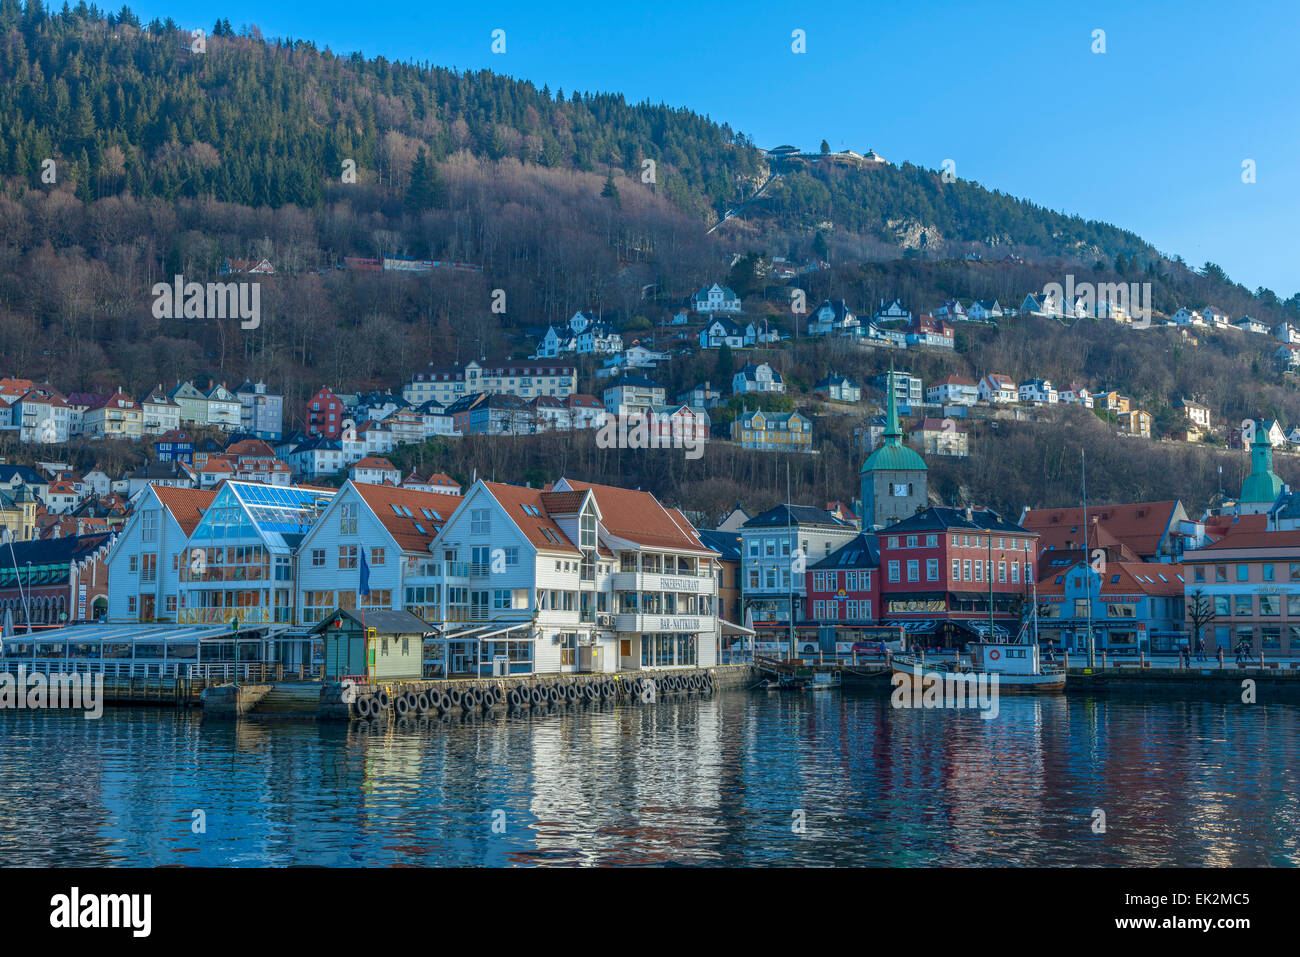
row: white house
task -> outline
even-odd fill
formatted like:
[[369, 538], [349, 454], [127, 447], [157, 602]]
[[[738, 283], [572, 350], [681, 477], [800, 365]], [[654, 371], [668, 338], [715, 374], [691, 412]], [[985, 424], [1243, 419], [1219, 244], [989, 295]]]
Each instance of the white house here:
[[1049, 380], [1041, 379], [1031, 379], [1019, 385], [1018, 394], [1021, 401], [1030, 402], [1037, 405], [1046, 404], [1054, 404], [1059, 402], [1059, 393], [1052, 386]]
[[1019, 392], [1016, 383], [1009, 377], [1003, 374], [991, 373], [982, 377], [978, 384], [978, 391], [980, 400], [992, 404], [1005, 404], [1014, 403], [1019, 400]]
[[862, 397], [862, 390], [860, 385], [847, 377], [832, 372], [814, 386], [815, 391], [825, 394], [830, 400], [846, 402], [860, 402]]
[[1003, 316], [1004, 312], [997, 300], [975, 300], [967, 310], [968, 319], [975, 321], [989, 321]]
[[1272, 329], [1272, 335], [1283, 342], [1300, 344], [1300, 329], [1288, 322], [1284, 321]]
[[1171, 318], [1172, 322], [1177, 325], [1184, 326], [1204, 326], [1207, 324], [1205, 318], [1198, 311], [1180, 307]]
[[177, 621], [180, 571], [182, 564], [189, 565], [188, 539], [216, 495], [215, 491], [150, 485], [144, 489], [124, 527], [106, 557], [110, 583], [107, 618], [109, 622]]
[[932, 384], [926, 391], [926, 398], [929, 403], [948, 405], [954, 404], [974, 406], [980, 398], [978, 384], [964, 377], [953, 375], [949, 375]]
[[732, 348], [741, 348], [752, 343], [747, 340], [746, 329], [729, 318], [722, 317], [711, 319], [699, 333], [699, 341], [701, 349], [719, 348], [724, 344]]
[[481, 481], [474, 484], [429, 549], [444, 565], [448, 587], [440, 594], [445, 602], [445, 663], [450, 673], [485, 672], [499, 658], [509, 672], [546, 674], [713, 666], [718, 638], [716, 553], [705, 546], [679, 511], [666, 509], [649, 493], [560, 479], [549, 491]]
[[367, 456], [354, 464], [348, 472], [352, 482], [379, 485], [388, 484], [396, 486], [401, 483], [401, 472], [388, 459], [376, 456]]
[[849, 309], [843, 300], [833, 301], [825, 299], [812, 313], [808, 322], [808, 335], [856, 335], [860, 324], [858, 317]]
[[1093, 395], [1084, 385], [1072, 384], [1059, 391], [1059, 401], [1062, 403], [1082, 405], [1086, 408], [1093, 409], [1095, 403]]
[[[459, 495], [348, 481], [303, 537], [297, 551], [297, 621], [303, 625], [315, 625], [337, 608], [406, 610], [430, 623], [447, 623], [448, 581], [453, 575], [460, 584], [450, 596], [457, 603], [468, 599], [467, 580], [458, 566], [446, 567], [442, 555], [431, 551], [431, 544], [462, 502]], [[367, 587], [362, 595], [363, 560]]]
[[733, 375], [733, 394], [738, 395], [750, 393], [784, 393], [785, 388], [782, 376], [767, 363], [763, 362], [758, 364], [748, 363]]
[[1270, 330], [1266, 323], [1248, 316], [1244, 316], [1232, 324], [1240, 330], [1259, 334], [1268, 334]]
[[895, 299], [887, 304], [882, 298], [878, 309], [872, 318], [877, 323], [897, 320], [906, 323], [911, 323], [913, 317], [911, 312], [902, 305], [901, 300]]
[[711, 286], [701, 288], [692, 298], [692, 307], [695, 312], [709, 315], [726, 314], [739, 314], [742, 310], [741, 300], [733, 290], [715, 283]]

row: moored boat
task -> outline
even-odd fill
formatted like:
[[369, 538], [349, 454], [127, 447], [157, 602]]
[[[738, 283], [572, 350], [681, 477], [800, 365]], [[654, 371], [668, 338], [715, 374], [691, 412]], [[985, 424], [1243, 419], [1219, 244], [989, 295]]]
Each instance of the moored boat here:
[[921, 659], [912, 656], [896, 655], [891, 658], [891, 667], [894, 674], [921, 675], [924, 680], [934, 676], [944, 681], [966, 677], [997, 674], [999, 693], [1054, 693], [1064, 691], [1067, 675], [1061, 666], [1041, 663], [1038, 644], [1028, 642], [1014, 643], [978, 642], [968, 645], [970, 659], [968, 664], [959, 654], [956, 664], [943, 663], [938, 667], [927, 667]]

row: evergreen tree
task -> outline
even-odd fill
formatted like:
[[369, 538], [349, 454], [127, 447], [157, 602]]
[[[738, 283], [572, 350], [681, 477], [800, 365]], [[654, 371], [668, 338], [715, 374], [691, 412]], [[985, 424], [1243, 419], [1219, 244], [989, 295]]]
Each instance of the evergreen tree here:
[[617, 207], [621, 207], [621, 197], [612, 176], [612, 171], [607, 175], [607, 179], [601, 192], [601, 197], [612, 199]]
[[445, 188], [436, 165], [422, 147], [412, 164], [410, 181], [405, 200], [406, 209], [411, 212], [417, 214], [445, 205]]

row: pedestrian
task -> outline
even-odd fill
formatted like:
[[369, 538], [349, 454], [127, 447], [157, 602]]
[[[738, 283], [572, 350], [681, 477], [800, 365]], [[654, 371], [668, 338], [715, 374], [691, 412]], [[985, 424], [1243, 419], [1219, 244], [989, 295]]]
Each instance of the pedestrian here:
[[1198, 636], [1197, 643], [1197, 660], [1201, 662], [1205, 662], [1205, 641], [1204, 636]]

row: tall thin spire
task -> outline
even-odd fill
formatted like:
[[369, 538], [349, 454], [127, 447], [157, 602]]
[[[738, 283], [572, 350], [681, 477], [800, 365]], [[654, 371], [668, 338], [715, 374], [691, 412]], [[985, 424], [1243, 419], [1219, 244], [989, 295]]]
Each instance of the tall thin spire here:
[[898, 420], [893, 362], [891, 357], [890, 367], [887, 380], [888, 403], [886, 428], [883, 434], [886, 444], [898, 445], [902, 435]]

